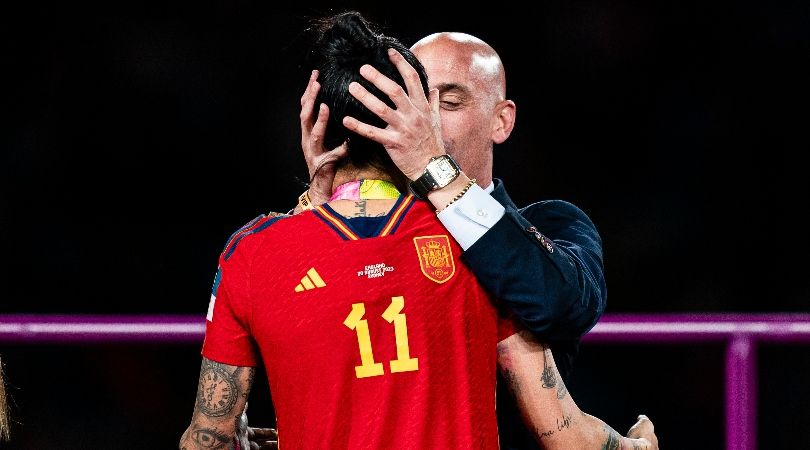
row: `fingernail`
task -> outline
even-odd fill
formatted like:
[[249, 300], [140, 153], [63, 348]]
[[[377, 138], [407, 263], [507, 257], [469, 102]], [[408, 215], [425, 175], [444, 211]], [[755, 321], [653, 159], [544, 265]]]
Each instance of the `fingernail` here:
[[312, 70], [311, 74], [311, 78], [315, 78], [317, 74], [317, 70]]
[[389, 48], [388, 51], [389, 56], [393, 56], [397, 53], [395, 49], [391, 48]]

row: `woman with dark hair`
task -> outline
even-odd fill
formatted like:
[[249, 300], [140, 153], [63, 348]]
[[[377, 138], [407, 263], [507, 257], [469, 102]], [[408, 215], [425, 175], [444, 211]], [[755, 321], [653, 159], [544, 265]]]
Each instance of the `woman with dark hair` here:
[[337, 166], [331, 202], [293, 216], [260, 217], [233, 235], [220, 258], [208, 317], [196, 406], [191, 423], [181, 439], [180, 448], [212, 448], [229, 443], [235, 433], [236, 419], [242, 412], [256, 367], [261, 362], [265, 365], [277, 419], [279, 441], [283, 448], [385, 448], [498, 448], [495, 408], [496, 344], [513, 332], [509, 321], [499, 326], [497, 308], [459, 259], [460, 247], [445, 233], [431, 205], [408, 194], [408, 180], [396, 169], [382, 146], [347, 130], [340, 121], [347, 116], [382, 123], [348, 92], [356, 84], [381, 95], [360, 73], [371, 64], [404, 87], [405, 83], [390, 58], [389, 49], [395, 49], [416, 67], [423, 99], [427, 92], [426, 74], [410, 50], [395, 39], [376, 33], [362, 15], [347, 12], [322, 21], [314, 28], [318, 38], [313, 51], [323, 83], [319, 101], [334, 120], [326, 128], [325, 139], [329, 144], [347, 142], [348, 157]]
[[[264, 363], [276, 413], [279, 444], [291, 449], [414, 449], [499, 449], [495, 408], [495, 382], [499, 353], [513, 374], [532, 369], [537, 391], [521, 389], [527, 409], [539, 406], [565, 420], [563, 430], [590, 423], [562, 388], [552, 393], [555, 404], [538, 403], [549, 389], [541, 389], [540, 371], [545, 382], [558, 376], [552, 357], [527, 360], [520, 355], [546, 355], [542, 349], [518, 340], [520, 326], [499, 314], [498, 308], [460, 259], [461, 249], [437, 219], [433, 205], [406, 192], [415, 188], [407, 175], [398, 170], [382, 146], [345, 128], [343, 120], [359, 120], [382, 127], [386, 125], [356, 97], [369, 92], [403, 114], [413, 107], [434, 112], [433, 133], [441, 137], [435, 93], [428, 93], [425, 71], [409, 49], [394, 39], [377, 33], [359, 13], [342, 13], [318, 23], [315, 50], [322, 83], [319, 112], [331, 115], [323, 137], [328, 146], [344, 143], [348, 156], [337, 165], [330, 202], [295, 215], [259, 216], [232, 236], [221, 255], [209, 307], [196, 405], [190, 425], [181, 438], [180, 448], [223, 448], [233, 440], [258, 364]], [[432, 159], [434, 182], [450, 184], [461, 174], [451, 158]], [[380, 74], [393, 81], [383, 92], [365, 78]], [[404, 105], [402, 96], [390, 98], [394, 83], [414, 101]], [[580, 443], [592, 442], [607, 429], [589, 430], [591, 440], [569, 441]], [[412, 67], [406, 76], [399, 75], [404, 65]], [[423, 139], [425, 146], [441, 140]]]

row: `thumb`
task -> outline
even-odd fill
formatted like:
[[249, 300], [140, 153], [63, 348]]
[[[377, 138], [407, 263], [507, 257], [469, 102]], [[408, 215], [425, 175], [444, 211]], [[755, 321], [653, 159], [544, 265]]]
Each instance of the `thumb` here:
[[344, 141], [342, 144], [331, 151], [331, 154], [334, 158], [336, 160], [342, 159], [348, 155], [348, 141]]
[[627, 437], [630, 438], [638, 438], [647, 437], [654, 433], [654, 426], [651, 420], [645, 415], [639, 415], [637, 418], [637, 422], [632, 426], [628, 432]]

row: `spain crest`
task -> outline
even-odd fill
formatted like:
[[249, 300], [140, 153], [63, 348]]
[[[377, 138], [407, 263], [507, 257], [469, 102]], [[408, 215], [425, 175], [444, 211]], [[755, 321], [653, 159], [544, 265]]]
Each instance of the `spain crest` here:
[[455, 274], [455, 266], [448, 236], [444, 235], [436, 235], [434, 236], [427, 236], [415, 237], [414, 241], [422, 273], [429, 279], [437, 283], [443, 283], [449, 280]]

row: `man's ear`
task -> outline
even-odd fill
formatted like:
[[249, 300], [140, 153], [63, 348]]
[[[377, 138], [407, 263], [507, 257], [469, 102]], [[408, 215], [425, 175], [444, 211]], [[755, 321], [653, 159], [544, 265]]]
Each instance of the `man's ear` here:
[[492, 141], [496, 144], [500, 144], [508, 139], [514, 127], [516, 116], [516, 104], [511, 100], [502, 100], [497, 106], [494, 112], [493, 119], [492, 136], [491, 134]]

